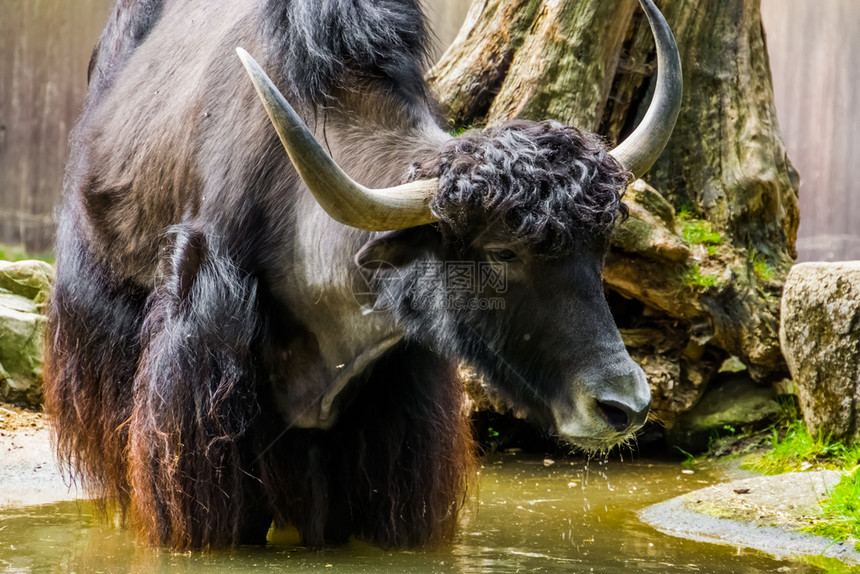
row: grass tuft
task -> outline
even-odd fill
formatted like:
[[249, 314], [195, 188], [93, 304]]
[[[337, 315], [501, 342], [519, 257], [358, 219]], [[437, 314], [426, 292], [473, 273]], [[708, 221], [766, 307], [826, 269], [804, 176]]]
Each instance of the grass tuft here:
[[823, 574], [856, 574], [860, 573], [860, 565], [847, 564], [835, 558], [826, 557], [818, 555], [812, 556], [796, 556], [792, 558], [800, 562], [805, 563], [820, 569]]
[[708, 288], [716, 286], [719, 281], [719, 276], [708, 274], [702, 274], [699, 264], [696, 263], [685, 270], [682, 276], [682, 281], [685, 286], [692, 288], [697, 287]]
[[837, 542], [849, 539], [860, 540], [860, 468], [855, 468], [853, 472], [843, 477], [830, 493], [830, 497], [822, 504], [822, 510], [824, 521], [817, 524], [808, 529], [812, 533], [830, 538]]
[[753, 251], [751, 255], [751, 259], [753, 266], [753, 270], [758, 279], [765, 282], [769, 281], [775, 278], [777, 274], [776, 270], [771, 266], [761, 254]]
[[744, 467], [766, 475], [772, 475], [821, 468], [842, 469], [855, 467], [860, 461], [860, 446], [850, 446], [821, 433], [814, 436], [809, 433], [804, 422], [800, 420], [792, 420], [785, 429], [773, 428], [771, 444], [772, 449], [763, 455], [745, 464]]
[[[812, 525], [801, 530], [830, 538], [837, 542], [852, 540], [855, 544], [855, 550], [860, 551], [860, 445], [847, 444], [822, 433], [811, 435], [802, 419], [796, 398], [792, 396], [783, 396], [780, 400], [781, 407], [778, 419], [771, 430], [770, 445], [771, 449], [763, 454], [755, 455], [742, 464], [741, 468], [758, 472], [767, 475], [772, 475], [819, 469], [832, 469], [844, 472], [842, 480], [828, 492], [828, 497], [821, 502], [821, 513], [809, 518]], [[842, 568], [841, 563], [833, 560], [826, 572], [860, 572], [860, 567]], [[757, 444], [766, 444], [766, 437], [764, 441], [757, 440]]]
[[34, 254], [28, 253], [19, 248], [9, 247], [4, 245], [0, 245], [0, 261], [18, 262], [21, 261], [34, 259], [44, 261], [48, 263], [53, 264], [55, 261], [53, 254], [48, 253], [38, 254]]

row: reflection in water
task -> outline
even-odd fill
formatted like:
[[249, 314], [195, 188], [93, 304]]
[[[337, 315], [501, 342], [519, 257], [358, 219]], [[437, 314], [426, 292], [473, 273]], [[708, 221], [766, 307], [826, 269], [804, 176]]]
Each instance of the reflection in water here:
[[782, 571], [815, 572], [813, 567], [773, 560], [760, 553], [731, 547], [692, 542], [666, 536], [637, 521], [636, 511], [648, 505], [720, 480], [720, 476], [703, 473], [682, 474], [679, 465], [657, 462], [551, 461], [519, 455], [507, 455], [485, 460], [477, 496], [464, 515], [461, 534], [455, 543], [435, 550], [387, 552], [357, 541], [318, 553], [302, 548], [294, 531], [274, 531], [266, 548], [244, 548], [231, 552], [177, 554], [136, 544], [126, 530], [100, 524], [92, 518], [88, 503], [66, 503], [0, 511], [0, 570], [15, 572], [236, 572], [295, 571], [393, 573], [457, 572], [462, 573], [533, 572], [658, 572], [750, 573]]

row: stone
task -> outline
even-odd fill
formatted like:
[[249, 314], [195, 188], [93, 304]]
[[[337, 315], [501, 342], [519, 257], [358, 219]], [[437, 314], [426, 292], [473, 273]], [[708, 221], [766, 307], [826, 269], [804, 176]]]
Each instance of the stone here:
[[54, 271], [52, 266], [46, 262], [35, 260], [11, 262], [0, 261], [0, 288], [10, 293], [24, 297], [31, 300], [38, 305], [44, 305], [54, 277]]
[[[852, 565], [860, 564], [860, 553], [852, 539], [836, 543], [830, 538], [812, 535], [808, 531], [822, 520], [821, 502], [841, 479], [839, 471], [819, 471], [748, 478], [715, 485], [682, 495], [646, 508], [638, 513], [640, 519], [663, 533], [692, 540], [707, 541], [741, 547], [757, 549], [783, 559], [791, 557], [796, 560], [798, 556], [830, 557], [849, 563], [826, 571], [831, 572], [856, 572]], [[797, 571], [793, 568], [785, 567], [774, 571]]]
[[468, 401], [467, 405], [470, 411], [478, 412], [483, 411], [499, 414], [510, 414], [517, 418], [525, 419], [525, 413], [512, 412], [510, 404], [490, 386], [487, 380], [473, 366], [463, 363], [458, 366], [458, 375], [464, 385]]
[[819, 434], [854, 443], [860, 442], [860, 261], [827, 263], [803, 263], [793, 267], [786, 281], [782, 303], [780, 339], [785, 358], [794, 380], [801, 409], [809, 431], [814, 435]]
[[718, 364], [704, 355], [704, 342], [696, 340], [684, 329], [676, 325], [658, 323], [650, 327], [620, 329], [621, 336], [633, 360], [638, 363], [645, 373], [652, 392], [651, 417], [670, 428], [678, 417], [693, 408], [700, 400]]
[[44, 336], [46, 320], [41, 311], [47, 299], [53, 274], [52, 266], [40, 261], [25, 261], [13, 263], [0, 262], [0, 400], [38, 409], [43, 399], [42, 378], [42, 368], [44, 349]]
[[710, 441], [715, 437], [733, 434], [744, 427], [760, 427], [773, 421], [778, 415], [780, 408], [777, 398], [777, 394], [773, 387], [759, 385], [743, 373], [724, 375], [725, 379], [711, 385], [694, 408], [678, 417], [672, 427], [667, 429], [667, 438], [670, 444], [691, 453], [703, 452], [708, 449]]

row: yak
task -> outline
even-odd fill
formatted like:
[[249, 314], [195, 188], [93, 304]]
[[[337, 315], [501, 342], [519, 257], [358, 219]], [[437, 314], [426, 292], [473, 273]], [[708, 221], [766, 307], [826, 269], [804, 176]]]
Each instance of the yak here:
[[601, 451], [628, 439], [646, 420], [651, 396], [645, 376], [627, 353], [604, 296], [601, 277], [610, 231], [625, 213], [621, 195], [629, 180], [649, 169], [665, 145], [679, 112], [680, 62], [670, 30], [651, 0], [640, 0], [656, 36], [659, 69], [656, 92], [643, 122], [611, 152], [600, 138], [554, 121], [513, 120], [453, 137], [445, 128], [424, 78], [428, 33], [418, 0], [120, 0], [89, 62], [89, 91], [73, 134], [56, 239], [56, 279], [49, 305], [45, 376], [46, 402], [64, 471], [151, 543], [183, 550], [265, 542], [270, 525], [293, 525], [310, 547], [342, 542], [355, 535], [388, 549], [438, 543], [454, 533], [476, 457], [457, 364], [475, 365], [516, 413], [573, 445]]

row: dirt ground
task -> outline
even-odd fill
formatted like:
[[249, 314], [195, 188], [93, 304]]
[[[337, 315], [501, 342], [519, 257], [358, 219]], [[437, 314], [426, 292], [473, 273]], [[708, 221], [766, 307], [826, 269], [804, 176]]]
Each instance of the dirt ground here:
[[51, 502], [81, 498], [82, 494], [66, 485], [57, 466], [44, 414], [23, 410], [0, 403], [0, 508], [11, 506], [27, 506]]
[[45, 428], [45, 414], [21, 409], [10, 405], [0, 404], [0, 436], [4, 436], [8, 433], [26, 432], [32, 430], [39, 430]]

